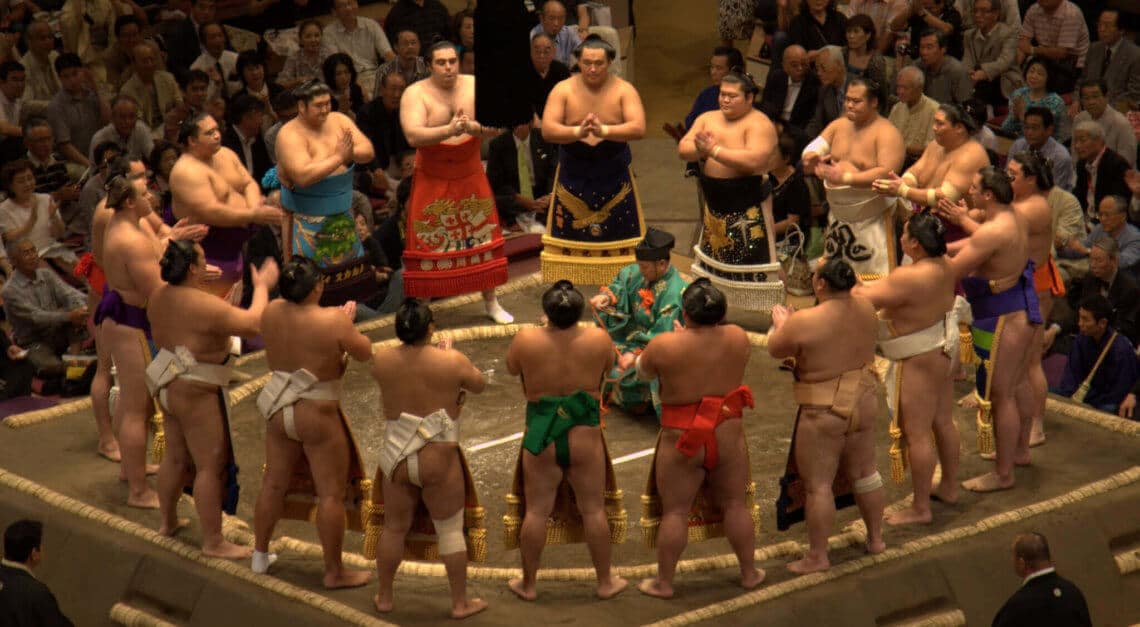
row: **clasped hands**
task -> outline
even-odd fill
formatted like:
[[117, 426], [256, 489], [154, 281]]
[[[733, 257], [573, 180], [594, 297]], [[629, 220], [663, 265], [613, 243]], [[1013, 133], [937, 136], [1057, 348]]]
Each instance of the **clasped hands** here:
[[599, 138], [604, 138], [608, 133], [608, 128], [606, 124], [601, 123], [598, 115], [594, 113], [589, 113], [578, 126], [574, 127], [575, 135], [580, 138], [585, 138], [591, 134]]

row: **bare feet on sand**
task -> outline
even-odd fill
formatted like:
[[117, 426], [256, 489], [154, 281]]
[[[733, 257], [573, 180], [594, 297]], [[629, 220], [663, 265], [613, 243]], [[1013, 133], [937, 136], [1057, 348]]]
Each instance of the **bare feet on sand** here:
[[466, 600], [462, 606], [453, 606], [451, 613], [452, 619], [463, 619], [480, 612], [487, 608], [488, 604], [480, 598], [472, 598]]
[[911, 506], [888, 514], [885, 518], [886, 523], [893, 526], [912, 524], [930, 524], [932, 521], [932, 513], [928, 507], [924, 511]]
[[639, 591], [649, 596], [664, 599], [671, 599], [674, 595], [674, 591], [671, 585], [664, 584], [656, 578], [649, 578], [643, 580], [638, 586]]
[[991, 492], [1009, 489], [1014, 487], [1014, 481], [1012, 477], [1007, 480], [1000, 479], [996, 474], [991, 472], [963, 482], [962, 487], [975, 492]]
[[830, 563], [827, 557], [817, 558], [805, 555], [802, 559], [788, 563], [787, 568], [790, 572], [801, 575], [806, 574], [823, 571], [829, 569]]
[[509, 580], [508, 586], [513, 593], [522, 600], [527, 601], [534, 601], [536, 598], [536, 593], [534, 585], [528, 586], [524, 585], [524, 580], [520, 577]]
[[886, 549], [886, 545], [884, 541], [880, 539], [880, 540], [873, 542], [869, 541], [865, 543], [865, 552], [868, 554], [878, 554], [884, 552]]
[[213, 557], [231, 560], [242, 560], [250, 558], [253, 551], [252, 547], [238, 545], [227, 541], [223, 541], [216, 546], [208, 547], [203, 545], [203, 554], [209, 557]]
[[383, 613], [387, 613], [392, 611], [394, 606], [392, 600], [381, 601], [380, 595], [373, 596], [373, 602], [375, 607], [379, 612]]
[[[159, 469], [159, 465], [155, 464], [146, 464], [145, 471], [147, 476], [152, 476], [156, 475]], [[119, 481], [123, 482], [127, 481], [124, 471], [121, 470], [119, 477]]]
[[158, 532], [161, 535], [167, 537], [172, 537], [180, 530], [189, 526], [190, 522], [189, 518], [178, 518], [172, 526], [169, 522], [164, 522]]
[[959, 489], [957, 483], [953, 481], [942, 481], [936, 486], [932, 486], [931, 497], [932, 500], [948, 504], [953, 504], [957, 503], [959, 495]]
[[760, 585], [766, 578], [766, 572], [762, 569], [757, 568], [752, 570], [752, 573], [746, 576], [742, 576], [741, 582], [741, 586], [746, 589], [753, 589]]
[[596, 590], [596, 594], [598, 598], [605, 600], [611, 599], [621, 593], [628, 585], [628, 581], [615, 575], [611, 575], [608, 582], [599, 584]]
[[112, 442], [112, 443], [108, 445], [100, 444], [97, 448], [97, 454], [111, 462], [117, 463], [121, 463], [121, 454], [117, 443]]
[[1031, 431], [1029, 446], [1031, 448], [1043, 445], [1046, 441], [1046, 436], [1043, 430], [1037, 430], [1035, 427], [1032, 432]]
[[957, 402], [957, 406], [965, 408], [978, 408], [978, 399], [975, 392], [970, 392], [962, 397]]
[[[1027, 455], [1024, 457], [1015, 457], [1014, 462], [1016, 466], [1031, 466], [1031, 457]], [[979, 453], [979, 456], [983, 459], [989, 461], [996, 461], [997, 457], [996, 452], [992, 453]]]
[[127, 506], [143, 509], [159, 509], [159, 499], [156, 491], [148, 489], [144, 494], [136, 496], [134, 495], [128, 495], [127, 502]]
[[326, 574], [323, 579], [323, 584], [326, 589], [349, 588], [362, 586], [368, 583], [372, 579], [373, 571], [360, 571], [343, 569], [340, 573], [332, 575]]

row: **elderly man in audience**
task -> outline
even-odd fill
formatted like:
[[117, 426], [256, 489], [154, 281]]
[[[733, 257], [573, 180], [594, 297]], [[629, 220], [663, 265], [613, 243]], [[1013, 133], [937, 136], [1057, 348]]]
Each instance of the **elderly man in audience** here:
[[72, 53], [64, 53], [55, 60], [55, 68], [62, 88], [48, 103], [45, 115], [51, 125], [58, 152], [68, 161], [86, 167], [91, 165], [89, 157], [92, 137], [111, 119], [111, 107], [99, 92], [93, 72], [84, 66], [78, 56]]
[[1122, 211], [1127, 211], [1128, 200], [1131, 195], [1125, 176], [1130, 169], [1128, 162], [1120, 155], [1107, 146], [1104, 129], [1095, 121], [1087, 120], [1075, 125], [1073, 136], [1073, 154], [1077, 158], [1074, 194], [1087, 213], [1090, 220], [1094, 220], [1096, 211], [1106, 196], [1119, 195], [1125, 199]]
[[1103, 296], [1096, 294], [1082, 301], [1078, 310], [1078, 324], [1079, 332], [1072, 345], [1061, 382], [1054, 392], [1106, 412], [1115, 414], [1132, 387], [1138, 381], [1137, 360], [1132, 344], [1126, 336], [1110, 324], [1113, 314], [1109, 301]]
[[1140, 102], [1140, 47], [1124, 33], [1119, 24], [1120, 14], [1119, 10], [1109, 9], [1101, 12], [1097, 22], [1098, 41], [1091, 44], [1087, 54], [1082, 79], [1087, 80], [1101, 79], [1107, 87], [1106, 97], [1111, 105], [1122, 99], [1126, 99], [1135, 103]]
[[554, 40], [544, 32], [531, 36], [531, 59], [537, 78], [535, 82], [535, 92], [532, 99], [537, 122], [540, 124], [547, 99], [556, 84], [570, 77], [570, 72], [568, 66], [555, 58], [555, 47]]
[[914, 64], [925, 72], [925, 94], [937, 103], [962, 103], [969, 99], [973, 92], [973, 85], [966, 69], [958, 59], [947, 54], [947, 36], [938, 31], [931, 29], [921, 34], [919, 41], [919, 60]]
[[137, 45], [143, 41], [143, 23], [133, 14], [119, 15], [114, 22], [115, 43], [105, 51], [103, 58], [103, 64], [106, 74], [106, 83], [103, 88], [115, 94], [133, 73], [133, 51]]
[[[1026, 149], [1035, 152], [1050, 162], [1052, 169], [1054, 184], [1067, 191], [1073, 190], [1074, 170], [1072, 157], [1067, 149], [1053, 137], [1054, 127], [1054, 116], [1047, 107], [1030, 107], [1024, 113], [1022, 126], [1023, 136], [1015, 140], [1009, 149], [1008, 154], [1015, 154]], [[984, 2], [989, 0], [978, 0]]]
[[227, 98], [241, 89], [241, 83], [237, 75], [237, 53], [231, 50], [226, 50], [226, 34], [220, 22], [207, 22], [199, 26], [200, 38], [203, 45], [203, 51], [190, 66], [190, 70], [200, 70], [206, 72], [210, 82], [207, 93], [207, 98], [220, 97]]
[[[759, 107], [771, 120], [784, 122], [785, 131], [790, 131], [801, 140], [807, 137], [803, 130], [815, 112], [821, 88], [820, 80], [810, 69], [806, 51], [800, 45], [791, 45], [784, 50], [781, 61], [781, 67], [772, 69], [768, 74]], [[719, 79], [715, 89], [719, 92]]]
[[1074, 90], [1077, 78], [1084, 67], [1089, 46], [1089, 34], [1086, 22], [1078, 6], [1068, 0], [1039, 0], [1026, 11], [1019, 36], [1018, 49], [1018, 64], [1033, 56], [1044, 56], [1054, 61], [1057, 66], [1055, 81], [1058, 93], [1067, 93]]
[[69, 286], [51, 269], [41, 268], [36, 246], [29, 238], [18, 238], [7, 249], [15, 267], [15, 272], [0, 291], [4, 301], [4, 309], [12, 328], [16, 344], [29, 351], [27, 358], [35, 369], [37, 376], [46, 379], [58, 379], [64, 374], [65, 368], [60, 356], [69, 351], [76, 351], [80, 342], [86, 338], [87, 300], [83, 293]]
[[[121, 151], [134, 159], [144, 160], [153, 149], [154, 139], [150, 128], [138, 117], [139, 103], [130, 95], [119, 95], [111, 103], [110, 123], [96, 131], [90, 141], [91, 149], [105, 141], [113, 141], [119, 146]], [[91, 154], [88, 160], [94, 160]]]
[[32, 164], [27, 159], [20, 159], [4, 165], [0, 172], [0, 176], [7, 199], [0, 203], [0, 228], [3, 232], [3, 240], [10, 243], [23, 238], [30, 239], [40, 255], [65, 276], [69, 277], [77, 259], [73, 251], [59, 241], [65, 234], [66, 228], [59, 214], [58, 207], [49, 195], [35, 192], [36, 182]]
[[1016, 64], [1017, 44], [1020, 22], [1013, 26], [998, 20], [1003, 6], [1016, 5], [1015, 0], [972, 0], [975, 26], [964, 34], [962, 64], [967, 71], [972, 82], [975, 97], [991, 105], [1000, 105], [1006, 103], [1013, 90], [1022, 85], [1022, 76]]
[[[921, 37], [929, 30], [933, 30], [946, 36], [945, 46], [950, 56], [960, 59], [962, 55], [962, 45], [963, 19], [952, 0], [909, 0], [908, 10], [897, 16], [891, 22], [892, 31], [908, 31], [909, 56], [916, 56], [921, 45]], [[900, 54], [900, 59], [905, 55]]]
[[154, 41], [144, 40], [137, 45], [133, 51], [133, 74], [122, 86], [119, 94], [133, 97], [139, 105], [139, 118], [151, 129], [159, 128], [164, 124], [163, 115], [173, 105], [181, 103], [181, 94], [172, 73], [160, 69], [159, 51]]
[[1111, 105], [1107, 97], [1107, 87], [1103, 79], [1081, 81], [1079, 89], [1080, 103], [1084, 110], [1073, 118], [1074, 124], [1089, 120], [1094, 121], [1101, 126], [1105, 134], [1105, 141], [1108, 148], [1120, 155], [1132, 167], [1136, 167], [1137, 149], [1136, 135], [1128, 119]]
[[805, 137], [817, 137], [826, 126], [845, 112], [845, 88], [847, 80], [846, 64], [840, 46], [826, 46], [818, 51], [814, 62], [821, 86], [814, 114], [806, 127]]
[[375, 20], [358, 16], [359, 7], [357, 0], [333, 0], [333, 13], [336, 19], [325, 27], [322, 40], [325, 56], [340, 52], [348, 54], [352, 59], [358, 74], [359, 83], [365, 91], [365, 96], [370, 97], [377, 78], [377, 71], [381, 62], [393, 59], [396, 55], [385, 32]]
[[0, 62], [0, 161], [6, 161], [17, 158], [23, 151], [21, 122], [23, 118], [23, 97], [26, 81], [26, 71], [20, 63], [13, 61]]
[[385, 76], [396, 71], [403, 76], [406, 85], [430, 76], [430, 69], [424, 59], [420, 56], [421, 44], [415, 30], [405, 29], [397, 33], [395, 57], [382, 64], [376, 73], [375, 84], [371, 93], [378, 96], [382, 88], [381, 84]]
[[27, 51], [20, 60], [26, 71], [26, 84], [23, 98], [26, 115], [43, 115], [49, 101], [61, 87], [53, 64], [58, 55], [54, 48], [55, 39], [52, 27], [46, 20], [38, 19], [28, 25], [24, 33], [24, 40]]
[[438, 41], [451, 39], [452, 20], [447, 8], [438, 0], [398, 0], [386, 16], [384, 23], [386, 33], [389, 41], [395, 40], [399, 30], [410, 29], [416, 32], [423, 48], [428, 48]]
[[[1022, 20], [1019, 3], [1031, 1], [1029, 0], [1004, 0], [994, 5], [998, 12], [998, 20], [1013, 29], [1015, 33], [1019, 32]], [[962, 18], [963, 29], [968, 30], [977, 26], [976, 7], [977, 0], [957, 0], [955, 6], [959, 11]]]
[[[60, 208], [60, 213], [68, 227], [67, 232], [74, 233], [79, 231], [72, 229], [71, 221], [75, 218], [75, 201], [79, 198], [80, 187], [74, 183], [67, 164], [56, 158], [53, 148], [55, 144], [50, 124], [43, 117], [33, 117], [24, 124], [24, 141], [28, 150], [26, 156], [31, 165], [36, 181], [35, 193], [50, 194], [52, 199]], [[82, 174], [76, 173], [76, 180]]]
[[1122, 196], [1105, 196], [1099, 204], [1096, 216], [1099, 220], [1088, 235], [1082, 238], [1078, 237], [1071, 238], [1063, 250], [1058, 251], [1060, 255], [1071, 258], [1084, 258], [1090, 256], [1090, 249], [1093, 243], [1103, 237], [1110, 237], [1116, 240], [1120, 250], [1119, 265], [1122, 270], [1134, 275], [1140, 267], [1140, 229], [1127, 221], [1128, 201]]
[[1072, 333], [1076, 331], [1076, 313], [1080, 303], [1094, 296], [1106, 297], [1112, 309], [1112, 317], [1108, 320], [1111, 326], [1129, 339], [1134, 345], [1140, 342], [1140, 287], [1132, 273], [1120, 270], [1120, 247], [1114, 238], [1105, 236], [1093, 241], [1088, 256], [1089, 272], [1082, 278], [1072, 283], [1066, 294], [1065, 301], [1070, 311], [1063, 311], [1061, 307], [1055, 308], [1053, 317], [1055, 321], [1045, 332], [1045, 344], [1050, 345], [1060, 333]]
[[900, 70], [896, 79], [895, 92], [899, 102], [894, 105], [889, 114], [889, 121], [902, 133], [907, 153], [904, 165], [904, 169], [913, 164], [923, 153], [927, 145], [934, 140], [933, 129], [933, 118], [938, 109], [939, 103], [924, 94], [925, 84], [925, 76], [919, 67], [909, 66]]
[[555, 59], [568, 66], [573, 65], [573, 52], [581, 44], [581, 39], [576, 29], [566, 27], [566, 7], [558, 0], [546, 0], [542, 5], [541, 22], [533, 28], [530, 34], [532, 38], [541, 33], [545, 34], [553, 41], [555, 49]]

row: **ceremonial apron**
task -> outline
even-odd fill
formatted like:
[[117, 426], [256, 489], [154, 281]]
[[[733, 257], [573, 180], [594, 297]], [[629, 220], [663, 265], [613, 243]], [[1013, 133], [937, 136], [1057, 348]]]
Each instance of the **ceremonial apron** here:
[[895, 200], [880, 195], [870, 188], [857, 188], [844, 185], [834, 186], [824, 181], [824, 187], [829, 207], [827, 233], [825, 239], [825, 256], [829, 258], [841, 258], [848, 262], [862, 280], [872, 280], [884, 277], [898, 264], [896, 249], [897, 239], [894, 227]]

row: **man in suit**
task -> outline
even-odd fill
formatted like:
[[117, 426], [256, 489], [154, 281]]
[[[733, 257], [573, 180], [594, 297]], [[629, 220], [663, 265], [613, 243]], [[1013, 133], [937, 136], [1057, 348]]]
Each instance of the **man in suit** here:
[[270, 158], [265, 140], [261, 130], [265, 104], [259, 99], [246, 93], [235, 97], [230, 106], [230, 114], [231, 124], [227, 126], [221, 144], [235, 153], [259, 186], [264, 173], [274, 164]]
[[963, 40], [964, 50], [962, 62], [973, 82], [975, 97], [993, 105], [1005, 104], [1011, 92], [1023, 84], [1023, 78], [1016, 63], [1017, 41], [1019, 28], [998, 20], [1002, 10], [1001, 3], [1012, 0], [974, 0], [973, 9], [975, 27], [965, 33]]
[[400, 154], [411, 148], [401, 126], [399, 106], [402, 96], [407, 85], [406, 80], [401, 72], [392, 72], [382, 76], [378, 84], [378, 95], [364, 107], [357, 117], [357, 123], [362, 132], [370, 139], [375, 151], [374, 168], [387, 169]]
[[1124, 35], [1119, 26], [1119, 10], [1106, 10], [1100, 13], [1097, 23], [1098, 41], [1090, 45], [1087, 55], [1082, 78], [1086, 80], [1101, 79], [1107, 84], [1109, 104], [1114, 104], [1121, 99], [1128, 99], [1134, 102], [1140, 102], [1140, 47]]
[[203, 51], [199, 31], [200, 25], [215, 21], [215, 0], [193, 0], [190, 16], [181, 21], [173, 22], [163, 35], [163, 39], [168, 58], [168, 66], [175, 72], [186, 72]]
[[783, 122], [786, 130], [804, 129], [815, 112], [821, 87], [820, 80], [809, 68], [806, 51], [800, 46], [792, 45], [784, 50], [780, 68], [774, 68], [767, 77], [759, 107], [772, 121], [779, 120]]
[[1076, 165], [1076, 181], [1073, 192], [1090, 220], [1097, 220], [1096, 211], [1102, 199], [1107, 196], [1118, 195], [1127, 200], [1131, 198], [1131, 192], [1125, 180], [1125, 175], [1130, 169], [1128, 162], [1118, 154], [1107, 147], [1104, 129], [1096, 122], [1091, 119], [1077, 123], [1074, 127], [1072, 146], [1074, 155], [1079, 159]]
[[1080, 303], [1094, 296], [1103, 296], [1107, 298], [1112, 309], [1112, 315], [1109, 320], [1111, 326], [1127, 337], [1135, 345], [1140, 339], [1140, 288], [1131, 272], [1120, 271], [1120, 246], [1115, 238], [1106, 236], [1093, 241], [1088, 254], [1089, 273], [1073, 284], [1066, 294], [1067, 307], [1056, 307], [1052, 316], [1053, 322], [1045, 332], [1045, 341], [1049, 346], [1060, 333], [1071, 334], [1076, 332], [1076, 312]]
[[4, 557], [0, 562], [0, 624], [17, 626], [32, 625], [47, 627], [69, 627], [73, 624], [62, 612], [54, 596], [46, 585], [38, 580], [31, 571], [43, 560], [42, 541], [42, 522], [24, 519], [17, 521], [8, 526], [4, 533]]
[[814, 61], [821, 86], [814, 113], [806, 128], [805, 137], [817, 137], [827, 125], [844, 113], [845, 86], [847, 79], [846, 66], [841, 48], [837, 46], [826, 46], [820, 50]]
[[544, 232], [538, 218], [545, 214], [549, 205], [555, 170], [554, 148], [542, 140], [541, 132], [528, 123], [514, 126], [512, 133], [500, 135], [490, 142], [487, 170], [487, 175], [494, 194], [497, 207], [504, 224], [516, 223], [530, 232]]
[[999, 610], [992, 623], [993, 627], [1064, 625], [1068, 627], [1092, 626], [1087, 604], [1082, 593], [1073, 583], [1057, 575], [1051, 557], [1047, 540], [1041, 533], [1032, 532], [1019, 534], [1015, 539], [1013, 546], [1015, 572], [1023, 578], [1022, 585]]

